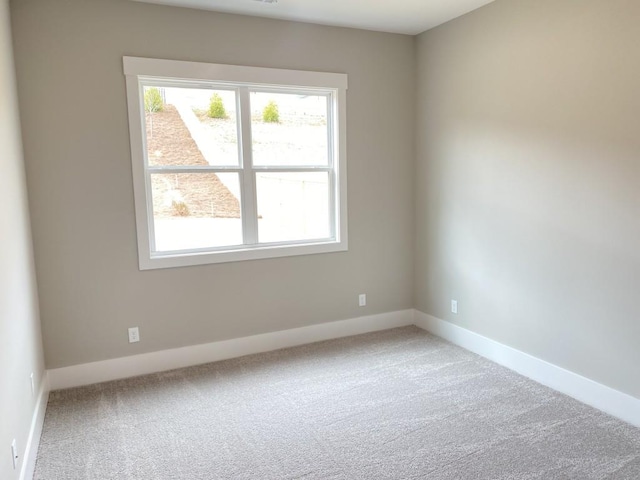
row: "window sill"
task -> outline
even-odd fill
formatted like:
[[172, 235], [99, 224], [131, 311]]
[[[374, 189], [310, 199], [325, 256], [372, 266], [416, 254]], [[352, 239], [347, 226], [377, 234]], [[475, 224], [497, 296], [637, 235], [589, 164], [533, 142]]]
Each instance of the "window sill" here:
[[347, 251], [348, 247], [346, 239], [341, 241], [331, 241], [307, 244], [275, 246], [266, 246], [209, 252], [180, 254], [179, 253], [140, 255], [139, 270], [147, 270], [191, 266], [264, 259]]

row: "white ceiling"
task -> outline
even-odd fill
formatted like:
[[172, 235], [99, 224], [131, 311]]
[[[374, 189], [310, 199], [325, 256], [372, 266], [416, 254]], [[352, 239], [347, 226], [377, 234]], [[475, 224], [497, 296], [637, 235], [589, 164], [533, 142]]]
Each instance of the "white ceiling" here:
[[492, 2], [494, 0], [280, 0], [276, 3], [264, 3], [259, 0], [135, 0], [143, 2], [162, 4], [264, 17], [285, 19], [320, 24], [359, 28], [363, 29], [408, 34], [417, 34]]

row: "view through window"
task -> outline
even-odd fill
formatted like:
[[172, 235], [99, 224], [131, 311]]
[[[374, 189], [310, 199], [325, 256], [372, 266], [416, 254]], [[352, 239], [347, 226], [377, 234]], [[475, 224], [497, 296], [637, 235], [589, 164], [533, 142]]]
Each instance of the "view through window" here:
[[[242, 189], [238, 169], [248, 162], [248, 154], [243, 158], [241, 154], [237, 91], [145, 86], [146, 153], [151, 177], [155, 251], [174, 251], [244, 244], [242, 224]], [[329, 238], [330, 234], [330, 159], [327, 114], [328, 96], [316, 95], [250, 92], [252, 162], [254, 166], [257, 202], [258, 242], [262, 243]], [[197, 167], [213, 167], [199, 171]]]

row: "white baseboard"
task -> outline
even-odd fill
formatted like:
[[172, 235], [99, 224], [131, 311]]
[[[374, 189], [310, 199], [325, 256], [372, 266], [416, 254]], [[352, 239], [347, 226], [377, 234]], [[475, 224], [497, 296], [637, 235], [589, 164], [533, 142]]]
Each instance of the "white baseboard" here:
[[640, 427], [640, 399], [621, 392], [535, 357], [448, 322], [416, 310], [414, 321], [415, 325], [433, 334], [517, 372], [540, 383], [638, 427]]
[[41, 389], [40, 396], [31, 431], [27, 452], [33, 451], [33, 458], [27, 455], [21, 480], [31, 478], [23, 473], [33, 469], [49, 390], [56, 390], [169, 370], [332, 339], [415, 324], [422, 329], [517, 372], [538, 382], [636, 426], [640, 427], [640, 400], [577, 374], [458, 326], [416, 310], [403, 310], [252, 336], [125, 357], [55, 369], [48, 371], [48, 386], [46, 390]]
[[410, 309], [361, 317], [246, 337], [125, 357], [48, 370], [50, 390], [55, 390], [91, 384], [174, 369], [290, 347], [326, 340], [397, 327], [413, 325], [414, 311]]
[[49, 385], [47, 372], [44, 372], [40, 387], [37, 401], [35, 407], [25, 450], [19, 480], [31, 480], [34, 474], [38, 450], [44, 422], [45, 415], [49, 394]]

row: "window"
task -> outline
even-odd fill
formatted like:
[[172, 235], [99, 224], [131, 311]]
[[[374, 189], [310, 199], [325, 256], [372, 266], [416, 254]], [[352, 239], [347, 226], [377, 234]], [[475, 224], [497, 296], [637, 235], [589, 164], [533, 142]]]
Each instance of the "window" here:
[[124, 57], [124, 72], [126, 76], [140, 269], [150, 269], [347, 250], [345, 112], [347, 76], [343, 74], [286, 70]]

